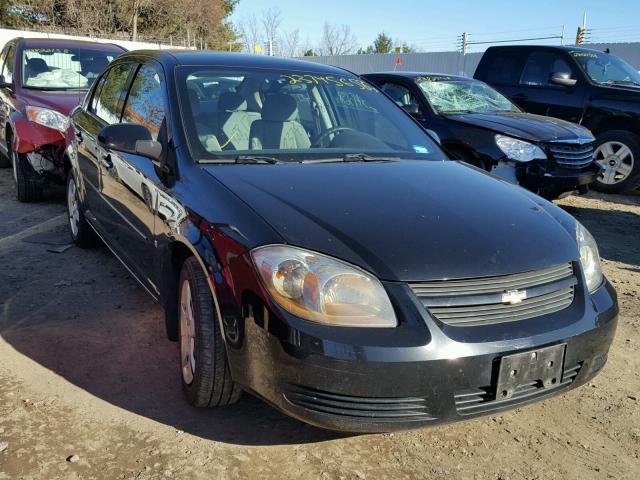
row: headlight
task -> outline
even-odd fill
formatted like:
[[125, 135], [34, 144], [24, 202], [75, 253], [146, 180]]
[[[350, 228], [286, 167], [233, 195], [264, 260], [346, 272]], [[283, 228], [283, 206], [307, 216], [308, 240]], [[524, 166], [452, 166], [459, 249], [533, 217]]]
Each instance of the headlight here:
[[365, 271], [341, 261], [324, 255], [292, 246], [277, 245], [258, 248], [250, 252], [262, 282], [272, 297], [282, 308], [301, 318], [331, 326], [362, 327], [396, 327], [397, 321], [393, 308], [386, 292], [379, 280]]
[[56, 111], [50, 109], [32, 106], [28, 106], [25, 108], [26, 114], [28, 119], [33, 122], [59, 131], [65, 133], [69, 125], [69, 121], [68, 117]]
[[522, 162], [527, 162], [536, 159], [547, 159], [546, 155], [542, 149], [538, 146], [528, 142], [516, 139], [512, 137], [501, 135], [495, 135], [495, 140], [497, 145], [504, 154], [511, 160]]
[[603, 276], [597, 244], [588, 230], [580, 223], [576, 221], [576, 234], [577, 242], [580, 254], [580, 261], [585, 277], [589, 292], [593, 292], [602, 284]]

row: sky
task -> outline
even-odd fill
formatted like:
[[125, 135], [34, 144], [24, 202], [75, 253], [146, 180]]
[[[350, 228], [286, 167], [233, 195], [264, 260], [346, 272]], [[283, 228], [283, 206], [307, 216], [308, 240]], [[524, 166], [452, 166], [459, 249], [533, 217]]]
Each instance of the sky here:
[[[231, 18], [237, 24], [253, 12], [259, 19], [262, 12], [271, 7], [280, 8], [282, 15], [282, 32], [300, 29], [300, 39], [311, 46], [315, 46], [320, 42], [324, 21], [337, 25], [348, 24], [356, 38], [358, 46], [366, 47], [371, 44], [379, 32], [383, 31], [400, 43], [405, 42], [421, 51], [439, 51], [455, 49], [460, 35], [466, 30], [470, 42], [506, 40], [544, 36], [560, 36], [564, 25], [566, 42], [574, 43], [577, 27], [582, 23], [583, 13], [587, 13], [587, 28], [591, 30], [591, 41], [640, 41], [640, 0], [606, 1], [551, 0], [522, 1], [486, 0], [411, 1], [407, 0], [325, 0], [312, 2], [299, 0], [241, 0]], [[470, 45], [470, 51], [483, 51], [487, 44]], [[560, 43], [560, 39], [549, 39], [538, 43]]]

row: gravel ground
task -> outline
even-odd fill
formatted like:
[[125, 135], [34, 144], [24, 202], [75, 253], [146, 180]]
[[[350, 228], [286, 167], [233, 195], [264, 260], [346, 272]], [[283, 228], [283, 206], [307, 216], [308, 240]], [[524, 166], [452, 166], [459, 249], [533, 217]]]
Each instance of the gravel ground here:
[[605, 273], [618, 290], [621, 310], [617, 335], [606, 368], [588, 385], [558, 397], [504, 414], [450, 426], [394, 434], [344, 435], [329, 433], [292, 420], [248, 394], [235, 406], [220, 410], [196, 410], [186, 405], [180, 389], [176, 344], [165, 340], [161, 308], [150, 300], [105, 248], [83, 251], [73, 247], [61, 253], [68, 241], [61, 195], [40, 204], [22, 205], [15, 202], [10, 170], [0, 172], [0, 455], [0, 479], [230, 478], [331, 479], [427, 478], [432, 479], [639, 479], [640, 470], [640, 196], [604, 196], [570, 197], [559, 202], [590, 229], [600, 244]]

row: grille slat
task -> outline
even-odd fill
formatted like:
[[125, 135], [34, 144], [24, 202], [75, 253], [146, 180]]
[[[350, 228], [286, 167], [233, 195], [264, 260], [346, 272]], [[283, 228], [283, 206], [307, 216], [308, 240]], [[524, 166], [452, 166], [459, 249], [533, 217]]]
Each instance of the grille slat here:
[[[417, 283], [410, 283], [410, 287], [432, 316], [447, 325], [470, 327], [518, 321], [549, 314], [562, 310], [570, 306], [574, 299], [574, 290], [578, 280], [573, 273], [573, 265], [568, 263], [539, 270], [496, 277], [477, 278], [464, 280], [451, 280]], [[527, 295], [518, 303], [503, 303], [503, 294], [514, 290]]]
[[489, 387], [485, 387], [457, 392], [454, 395], [454, 400], [457, 412], [461, 415], [469, 415], [489, 412], [495, 410], [509, 407], [535, 398], [539, 396], [545, 396], [561, 388], [569, 386], [576, 378], [582, 366], [581, 363], [570, 368], [564, 369], [562, 379], [557, 385], [551, 388], [543, 388], [542, 383], [538, 381], [534, 381], [524, 384], [518, 386], [511, 397], [505, 400], [501, 399], [496, 399], [495, 392], [495, 388]]
[[559, 165], [570, 168], [581, 168], [590, 164], [593, 160], [594, 147], [593, 143], [584, 144], [556, 143], [549, 143], [548, 148], [553, 158]]
[[385, 422], [394, 421], [422, 421], [435, 419], [428, 413], [426, 399], [418, 397], [380, 398], [347, 396], [313, 389], [297, 385], [290, 385], [285, 392], [285, 397], [290, 403], [309, 410], [344, 417], [370, 418], [375, 421]]

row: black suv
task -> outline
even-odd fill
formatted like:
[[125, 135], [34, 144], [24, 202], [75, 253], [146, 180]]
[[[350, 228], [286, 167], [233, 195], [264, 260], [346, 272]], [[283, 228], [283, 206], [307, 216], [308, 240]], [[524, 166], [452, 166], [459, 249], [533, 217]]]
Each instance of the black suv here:
[[631, 66], [616, 56], [600, 51], [577, 47], [529, 46], [490, 47], [485, 53], [475, 73], [474, 78], [487, 82], [509, 97], [527, 112], [551, 116], [582, 124], [593, 132], [597, 139], [594, 159], [605, 168], [603, 174], [595, 183], [593, 187], [606, 192], [620, 192], [633, 190], [640, 186], [640, 74]]

